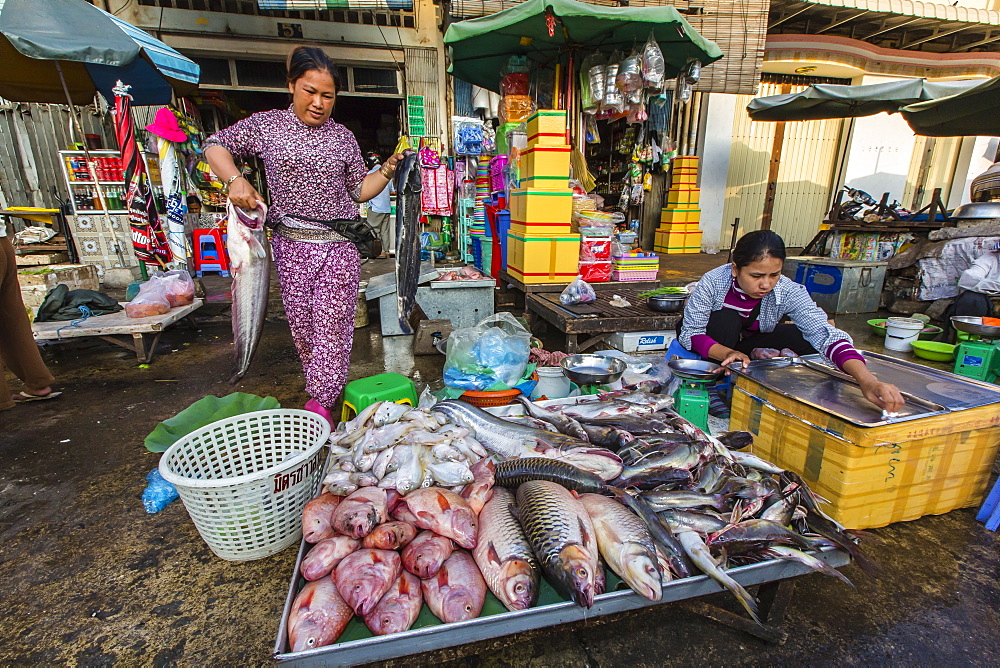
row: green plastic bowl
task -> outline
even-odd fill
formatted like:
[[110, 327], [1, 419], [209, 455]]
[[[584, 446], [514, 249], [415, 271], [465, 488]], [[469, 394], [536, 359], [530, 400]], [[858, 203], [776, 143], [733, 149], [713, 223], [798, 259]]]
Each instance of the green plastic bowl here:
[[956, 346], [951, 344], [929, 341], [921, 341], [919, 340], [911, 343], [914, 353], [919, 357], [933, 361], [946, 362], [954, 361], [956, 354], [955, 352]]
[[[870, 327], [873, 333], [880, 337], [885, 337], [886, 333], [885, 318], [867, 320], [867, 323]], [[919, 340], [928, 340], [934, 338], [942, 332], [942, 328], [935, 326], [928, 326], [923, 328], [919, 335]]]
[[873, 319], [867, 320], [867, 322], [874, 334], [884, 338], [886, 334], [886, 318], [880, 318], [878, 319]]

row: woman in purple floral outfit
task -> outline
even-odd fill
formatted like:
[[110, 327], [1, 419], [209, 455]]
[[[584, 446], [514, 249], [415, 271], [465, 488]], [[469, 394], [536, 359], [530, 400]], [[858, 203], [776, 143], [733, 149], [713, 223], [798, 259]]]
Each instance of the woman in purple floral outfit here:
[[249, 210], [263, 199], [235, 166], [234, 156], [261, 158], [272, 197], [267, 220], [274, 229], [273, 250], [281, 286], [284, 307], [306, 379], [306, 390], [311, 398], [305, 406], [333, 421], [331, 410], [347, 381], [353, 334], [353, 322], [360, 271], [360, 258], [356, 247], [322, 222], [358, 218], [358, 205], [380, 193], [392, 177], [401, 154], [390, 157], [380, 169], [368, 174], [355, 136], [344, 126], [330, 119], [337, 91], [336, 68], [323, 51], [310, 47], [296, 47], [289, 56], [287, 66], [292, 103], [290, 108], [257, 113], [215, 134], [206, 141], [205, 155], [213, 171], [229, 188], [229, 199], [236, 205]]

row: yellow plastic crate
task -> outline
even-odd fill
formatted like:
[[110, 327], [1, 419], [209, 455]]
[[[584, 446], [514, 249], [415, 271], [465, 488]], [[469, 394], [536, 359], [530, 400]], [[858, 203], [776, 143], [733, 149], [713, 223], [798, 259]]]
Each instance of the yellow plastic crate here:
[[580, 234], [570, 234], [548, 237], [529, 237], [509, 232], [507, 236], [508, 242], [508, 258], [507, 271], [515, 278], [525, 284], [550, 283], [568, 283], [577, 276], [580, 238]]
[[[567, 128], [567, 112], [564, 110], [538, 110], [527, 118], [527, 133], [530, 145], [532, 136], [542, 135], [543, 136], [555, 134], [562, 136], [564, 140]], [[565, 141], [560, 141], [555, 144], [564, 144]]]
[[558, 146], [535, 146], [526, 148], [521, 154], [520, 167], [520, 178], [547, 176], [560, 176], [568, 179], [570, 160], [570, 148], [567, 144]]
[[553, 232], [560, 232], [563, 225], [569, 232], [572, 216], [572, 202], [573, 192], [570, 188], [541, 190], [519, 188], [510, 191], [508, 205], [511, 216], [512, 226], [514, 221], [532, 226], [541, 225], [554, 225]]
[[753, 380], [738, 375], [733, 398], [730, 429], [751, 431], [755, 436], [753, 452], [783, 468], [800, 473], [815, 492], [832, 502], [822, 508], [834, 519], [850, 529], [872, 528], [980, 504], [1000, 445], [1000, 411], [993, 405], [872, 428], [859, 427], [772, 391]]
[[676, 189], [672, 188], [668, 191], [667, 202], [670, 208], [680, 208], [680, 205], [695, 205], [689, 208], [696, 208], [699, 203], [700, 193], [700, 189], [696, 188], [682, 189]]

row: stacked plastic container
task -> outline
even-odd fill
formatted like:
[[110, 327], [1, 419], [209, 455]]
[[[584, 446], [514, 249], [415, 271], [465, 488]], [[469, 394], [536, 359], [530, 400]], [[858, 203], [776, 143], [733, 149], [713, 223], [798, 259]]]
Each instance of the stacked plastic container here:
[[566, 111], [540, 110], [529, 116], [527, 123], [528, 143], [520, 158], [520, 187], [510, 191], [509, 204], [511, 226], [507, 236], [508, 242], [507, 270], [512, 277], [526, 284], [549, 283], [568, 283], [577, 276], [580, 236], [571, 232], [573, 191], [568, 186], [571, 147], [566, 144]]
[[633, 281], [656, 280], [659, 267], [659, 257], [653, 253], [634, 253], [629, 255], [612, 257], [613, 267], [611, 278], [616, 281]]
[[655, 233], [654, 250], [667, 254], [698, 253], [701, 247], [702, 233], [699, 229], [700, 217], [700, 191], [697, 186], [698, 156], [677, 156], [672, 163], [672, 175], [671, 186], [666, 197], [666, 205], [661, 211], [661, 224]]

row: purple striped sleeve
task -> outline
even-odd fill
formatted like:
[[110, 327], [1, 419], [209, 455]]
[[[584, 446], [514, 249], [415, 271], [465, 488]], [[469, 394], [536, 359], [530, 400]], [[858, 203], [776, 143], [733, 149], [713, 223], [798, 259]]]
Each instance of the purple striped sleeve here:
[[826, 355], [842, 372], [844, 369], [844, 364], [851, 359], [856, 359], [865, 362], [864, 357], [845, 339], [840, 339], [832, 344], [827, 348]]
[[708, 352], [711, 347], [717, 343], [713, 338], [707, 335], [695, 335], [691, 337], [691, 351], [698, 355], [704, 359], [708, 359]]

